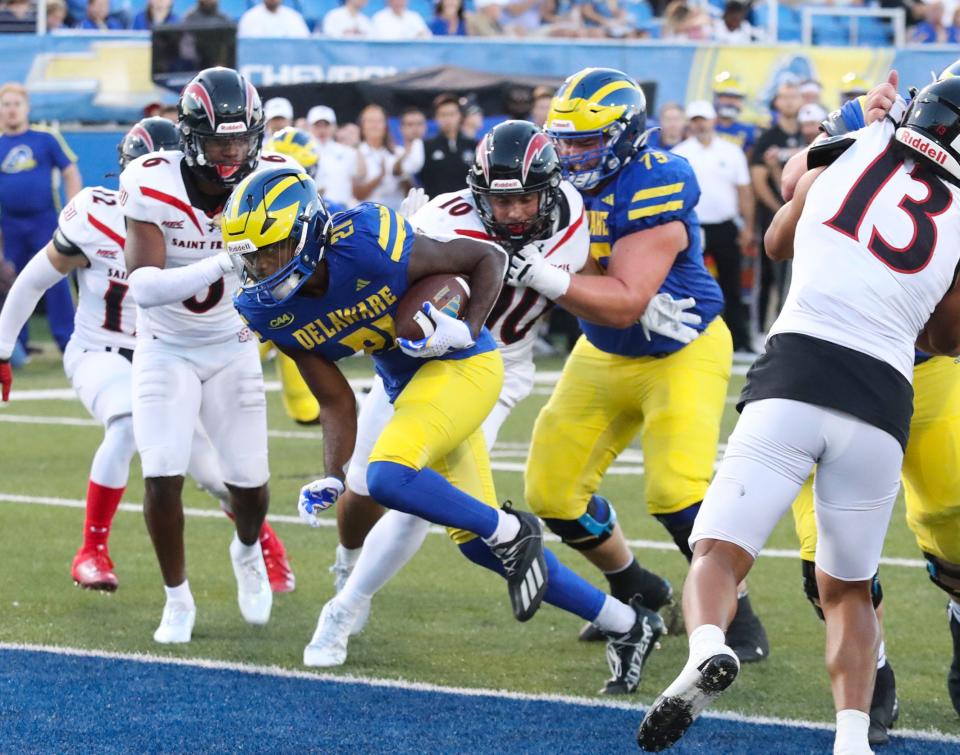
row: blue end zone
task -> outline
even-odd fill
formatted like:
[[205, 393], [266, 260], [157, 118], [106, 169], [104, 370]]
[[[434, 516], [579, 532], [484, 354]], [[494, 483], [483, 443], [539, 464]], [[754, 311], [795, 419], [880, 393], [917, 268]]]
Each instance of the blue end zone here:
[[[524, 700], [244, 673], [237, 671], [16, 650], [0, 650], [0, 748], [5, 752], [325, 752], [356, 752], [637, 753], [633, 736], [640, 717], [638, 711], [538, 700]], [[671, 753], [773, 753], [784, 755], [831, 751], [831, 731], [703, 718]], [[898, 739], [882, 750], [883, 755], [957, 753], [957, 742]]]

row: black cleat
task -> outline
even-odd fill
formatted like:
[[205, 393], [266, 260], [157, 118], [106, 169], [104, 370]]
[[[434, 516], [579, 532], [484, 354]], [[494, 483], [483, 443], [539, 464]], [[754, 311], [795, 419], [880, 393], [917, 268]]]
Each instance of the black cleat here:
[[870, 719], [868, 734], [869, 745], [886, 745], [889, 741], [888, 729], [892, 729], [899, 715], [899, 703], [896, 692], [894, 672], [888, 660], [885, 665], [877, 670], [874, 689], [869, 713]]
[[947, 688], [951, 701], [956, 712], [960, 715], [960, 622], [954, 614], [949, 603], [948, 606], [949, 625], [952, 638], [953, 648], [953, 658], [947, 676]]
[[737, 655], [741, 663], [749, 663], [763, 661], [769, 654], [769, 642], [764, 628], [758, 616], [754, 613], [748, 595], [738, 598], [737, 612], [726, 633], [726, 643]]
[[[637, 731], [637, 742], [641, 749], [650, 752], [658, 752], [671, 746], [679, 740], [704, 708], [732, 684], [739, 672], [738, 659], [727, 652], [721, 652], [706, 659], [699, 667], [683, 673], [670, 687], [676, 689], [673, 694], [660, 696], [648, 710]], [[686, 672], [688, 678], [682, 678]]]
[[[627, 597], [617, 592], [612, 592], [613, 596], [625, 602], [631, 602], [635, 598], [639, 600], [641, 605], [648, 610], [656, 612], [664, 608], [664, 616], [667, 617], [669, 611], [670, 618], [665, 618], [669, 632], [673, 632], [675, 619], [674, 615], [679, 609], [673, 600], [673, 593], [672, 586], [669, 581], [641, 567], [644, 577], [642, 581], [636, 585], [637, 589], [630, 593], [633, 597]], [[589, 621], [581, 628], [577, 640], [587, 642], [606, 641], [609, 637]]]
[[513, 510], [511, 502], [507, 501], [503, 504], [502, 509], [520, 520], [520, 528], [516, 537], [511, 541], [495, 546], [491, 546], [491, 551], [503, 564], [511, 602], [515, 618], [522, 622], [529, 620], [536, 612], [542, 603], [547, 587], [548, 573], [544, 554], [542, 526], [538, 518], [531, 513]]
[[656, 647], [656, 643], [666, 631], [664, 623], [659, 614], [644, 607], [638, 596], [629, 602], [636, 613], [635, 625], [624, 635], [604, 635], [607, 639], [606, 656], [612, 675], [600, 691], [601, 694], [614, 695], [631, 694], [637, 690], [647, 660]]

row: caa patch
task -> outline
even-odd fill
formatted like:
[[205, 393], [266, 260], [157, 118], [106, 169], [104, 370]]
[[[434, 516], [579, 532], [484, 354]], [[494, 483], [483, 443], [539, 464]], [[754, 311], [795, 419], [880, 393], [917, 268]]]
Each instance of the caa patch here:
[[294, 321], [295, 317], [292, 313], [287, 312], [273, 319], [269, 323], [269, 328], [274, 329], [278, 329], [286, 326], [290, 324]]

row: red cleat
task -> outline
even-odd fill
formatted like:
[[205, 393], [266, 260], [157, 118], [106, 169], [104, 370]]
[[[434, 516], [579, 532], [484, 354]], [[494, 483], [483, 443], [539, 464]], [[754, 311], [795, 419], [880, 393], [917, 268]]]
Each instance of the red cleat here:
[[95, 550], [85, 550], [82, 546], [74, 558], [71, 569], [71, 574], [75, 583], [82, 588], [112, 592], [118, 588], [118, 580], [113, 570], [114, 566], [104, 545]]
[[259, 538], [271, 588], [274, 593], [287, 593], [295, 590], [295, 576], [289, 563], [283, 543], [267, 521], [264, 521]]

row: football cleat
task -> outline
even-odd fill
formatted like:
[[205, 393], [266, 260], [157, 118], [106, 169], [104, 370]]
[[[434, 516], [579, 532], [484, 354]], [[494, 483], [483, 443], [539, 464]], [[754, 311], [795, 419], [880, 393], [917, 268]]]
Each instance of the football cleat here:
[[733, 683], [739, 673], [740, 661], [729, 646], [719, 646], [716, 651], [698, 664], [688, 663], [677, 678], [654, 702], [647, 712], [637, 732], [637, 742], [641, 749], [650, 752], [658, 752], [671, 746], [680, 739], [699, 714]]
[[264, 625], [269, 619], [272, 606], [272, 593], [261, 548], [258, 541], [255, 545], [255, 553], [251, 556], [243, 557], [239, 554], [244, 548], [235, 533], [230, 546], [230, 554], [237, 585], [238, 604], [243, 617], [249, 624]]
[[491, 547], [491, 552], [500, 560], [503, 565], [514, 615], [517, 620], [523, 622], [529, 620], [539, 608], [546, 592], [548, 573], [544, 554], [542, 526], [539, 519], [531, 513], [513, 510], [511, 502], [507, 501], [502, 506], [503, 510], [520, 519], [519, 533], [510, 541]]
[[735, 651], [741, 663], [749, 663], [762, 661], [769, 656], [769, 642], [764, 628], [758, 616], [754, 613], [748, 595], [738, 598], [737, 612], [726, 632], [727, 645]]
[[71, 568], [71, 575], [75, 584], [85, 589], [99, 590], [109, 592], [115, 591], [118, 586], [118, 580], [114, 572], [114, 565], [104, 544], [93, 550], [88, 550], [81, 547], [74, 557]]
[[609, 634], [606, 650], [607, 661], [612, 675], [600, 692], [602, 694], [613, 695], [630, 694], [635, 692], [641, 680], [645, 663], [656, 647], [659, 639], [666, 631], [663, 620], [658, 613], [645, 607], [638, 596], [629, 602], [636, 613], [636, 623], [627, 633], [621, 635]]
[[[352, 554], [340, 544], [336, 549], [335, 563], [330, 567], [329, 571], [334, 574], [334, 583], [336, 594], [340, 593], [346, 584], [359, 557], [356, 551]], [[357, 611], [354, 624], [351, 630], [350, 635], [357, 635], [362, 632], [369, 618], [372, 601], [367, 601], [361, 610]]]
[[888, 730], [894, 726], [899, 714], [899, 703], [896, 692], [895, 676], [889, 661], [877, 670], [874, 689], [869, 713], [870, 719], [868, 734], [869, 745], [883, 745], [889, 742]]
[[304, 649], [303, 664], [310, 667], [333, 667], [342, 665], [346, 661], [349, 637], [357, 615], [338, 603], [335, 597], [327, 602], [322, 609], [315, 631], [310, 642]]
[[259, 539], [271, 588], [274, 593], [286, 593], [295, 591], [296, 582], [295, 576], [289, 563], [283, 543], [267, 521], [263, 522]]
[[960, 621], [953, 612], [950, 604], [948, 604], [949, 625], [952, 638], [953, 650], [953, 656], [947, 677], [947, 686], [949, 695], [955, 711], [960, 715]]
[[[677, 620], [672, 614], [679, 610], [673, 600], [673, 593], [672, 586], [669, 581], [649, 571], [644, 569], [645, 577], [648, 582], [644, 585], [636, 585], [638, 589], [632, 593], [633, 598], [627, 598], [619, 592], [613, 593], [618, 599], [632, 602], [634, 598], [639, 600], [641, 606], [651, 611], [657, 612], [664, 608], [664, 620], [667, 624], [667, 633], [672, 634], [674, 630], [672, 624]], [[608, 639], [606, 634], [591, 622], [587, 622], [581, 629], [578, 636], [579, 641], [590, 642], [599, 641]]]
[[161, 621], [153, 636], [155, 642], [165, 644], [188, 643], [191, 639], [196, 616], [196, 610], [195, 605], [191, 605], [178, 601], [168, 601], [164, 607]]

